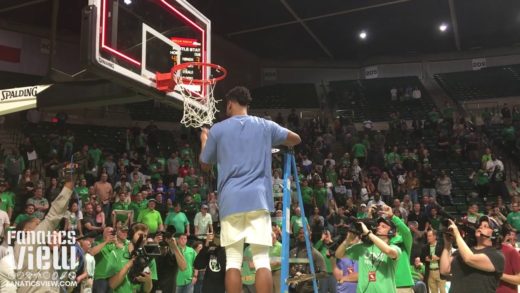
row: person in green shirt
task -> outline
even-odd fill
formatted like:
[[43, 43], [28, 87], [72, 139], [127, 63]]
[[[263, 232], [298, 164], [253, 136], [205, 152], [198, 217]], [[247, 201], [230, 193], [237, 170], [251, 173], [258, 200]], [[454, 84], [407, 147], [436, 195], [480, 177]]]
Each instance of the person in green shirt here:
[[361, 142], [357, 142], [359, 143], [354, 144], [352, 148], [353, 157], [358, 160], [360, 166], [363, 166], [364, 162], [367, 157], [367, 149], [365, 145]]
[[413, 265], [410, 265], [410, 269], [412, 273], [412, 277], [415, 283], [414, 287], [413, 289], [415, 293], [428, 293], [427, 288], [425, 283], [424, 282], [425, 267], [423, 263], [421, 261], [419, 257], [416, 257]]
[[80, 200], [82, 204], [83, 204], [89, 201], [89, 190], [87, 186], [87, 180], [83, 178], [80, 182], [80, 185], [75, 188], [74, 191], [77, 196]]
[[155, 209], [156, 205], [156, 200], [151, 198], [148, 202], [148, 208], [141, 211], [136, 221], [144, 224], [148, 227], [150, 234], [154, 234], [158, 231], [164, 231], [163, 221], [160, 213]]
[[301, 190], [302, 198], [304, 206], [304, 210], [306, 215], [310, 215], [314, 206], [313, 201], [313, 197], [314, 191], [312, 187], [310, 187], [307, 179], [304, 179], [300, 182], [302, 183]]
[[[518, 203], [512, 203], [512, 212], [510, 212], [507, 216], [507, 222], [511, 224], [513, 228], [517, 231], [520, 231], [520, 204]], [[520, 238], [518, 235], [516, 239]]]
[[335, 261], [334, 254], [331, 254], [329, 248], [332, 245], [333, 241], [330, 231], [325, 230], [322, 234], [321, 239], [314, 244], [314, 248], [320, 252], [325, 262], [326, 270], [327, 274], [328, 274], [327, 278], [322, 278], [320, 281], [320, 292], [333, 292], [336, 287], [336, 283], [337, 283], [336, 279], [333, 274], [333, 269]]
[[128, 196], [125, 192], [119, 193], [119, 201], [112, 205], [112, 223], [116, 224], [120, 223], [123, 225], [130, 225], [133, 218], [134, 211], [132, 208], [130, 200], [129, 202]]
[[[129, 274], [136, 258], [130, 258], [127, 256], [131, 255], [140, 239], [147, 239], [149, 231], [147, 225], [140, 223], [136, 223], [131, 227], [131, 231], [129, 231], [130, 242], [124, 241], [125, 245], [120, 249], [119, 253], [111, 253], [108, 257], [108, 265], [106, 270], [109, 277], [109, 285], [115, 293], [143, 292], [147, 293], [151, 292], [153, 286], [152, 279], [157, 280], [157, 276], [156, 265], [154, 260], [151, 261], [148, 266], [144, 269], [143, 273], [135, 278], [133, 283]], [[127, 227], [121, 227], [122, 233]]]
[[297, 235], [299, 229], [303, 227], [303, 221], [306, 220], [302, 217], [300, 208], [298, 207], [296, 207], [293, 214], [290, 219], [290, 231], [292, 231], [293, 235]]
[[327, 198], [327, 190], [322, 180], [318, 180], [314, 194], [314, 198], [315, 204], [320, 210], [321, 214], [325, 214], [325, 205]]
[[382, 209], [383, 215], [395, 225], [397, 232], [395, 236], [390, 239], [390, 244], [398, 246], [401, 251], [401, 255], [397, 262], [396, 274], [395, 284], [396, 282], [397, 292], [413, 292], [414, 283], [410, 269], [409, 262], [412, 251], [413, 237], [409, 228], [401, 219], [393, 214], [393, 209], [390, 207], [385, 205]]
[[187, 246], [187, 234], [181, 234], [178, 239], [178, 246], [180, 251], [185, 259], [186, 265], [185, 269], [180, 268], [177, 273], [176, 280], [176, 292], [193, 292], [193, 287], [197, 280], [198, 276], [198, 272], [193, 268], [195, 258], [197, 254], [195, 250], [189, 246]]
[[93, 164], [93, 166], [99, 166], [101, 162], [102, 152], [96, 143], [94, 143], [90, 149], [89, 147], [88, 153], [89, 157]]
[[133, 211], [134, 219], [132, 220], [136, 221], [141, 211], [147, 208], [148, 204], [148, 200], [147, 199], [143, 199], [142, 194], [141, 192], [140, 192], [136, 194], [134, 198], [134, 201], [131, 202], [130, 207]]
[[244, 259], [242, 264], [242, 268], [241, 275], [243, 287], [243, 292], [255, 292], [255, 269], [252, 257], [251, 246], [247, 245], [244, 250]]
[[280, 282], [281, 264], [281, 260], [282, 244], [277, 240], [277, 236], [275, 232], [272, 232], [271, 237], [272, 235], [272, 245], [270, 248], [269, 252], [269, 256], [271, 260], [270, 264], [273, 280], [274, 292], [280, 292], [280, 286], [281, 288]]
[[14, 221], [16, 225], [27, 220], [27, 219], [34, 218], [35, 206], [32, 204], [27, 204], [25, 208], [25, 213], [23, 214], [19, 214]]
[[1, 210], [5, 211], [8, 215], [10, 220], [11, 219], [12, 219], [13, 210], [15, 206], [14, 198], [15, 200], [15, 194], [7, 189], [7, 182], [3, 181], [1, 182], [0, 183], [0, 210]]
[[180, 234], [187, 234], [189, 237], [190, 225], [190, 224], [186, 216], [186, 214], [181, 211], [181, 205], [178, 201], [173, 204], [174, 211], [168, 213], [164, 222], [164, 225], [168, 226], [172, 226], [174, 227], [176, 232]]
[[347, 238], [338, 247], [335, 254], [337, 258], [342, 258], [346, 255], [350, 259], [358, 261], [359, 267], [357, 290], [358, 292], [373, 293], [385, 292], [392, 293], [396, 293], [396, 277], [397, 263], [402, 253], [401, 249], [397, 246], [389, 243], [391, 238], [390, 236], [396, 229], [394, 223], [384, 218], [379, 218], [376, 233], [370, 232], [363, 222], [358, 222], [362, 230], [362, 236], [372, 241], [370, 243], [363, 242], [352, 245], [353, 242], [357, 235], [351, 232], [347, 233]]

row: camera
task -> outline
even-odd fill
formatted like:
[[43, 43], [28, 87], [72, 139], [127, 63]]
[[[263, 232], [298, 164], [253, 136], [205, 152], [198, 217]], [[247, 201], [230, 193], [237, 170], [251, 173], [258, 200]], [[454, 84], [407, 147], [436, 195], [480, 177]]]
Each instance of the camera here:
[[[464, 223], [461, 219], [457, 219], [450, 217], [441, 221], [441, 225], [440, 232], [444, 234], [446, 234], [452, 237], [452, 229], [448, 228], [450, 224], [449, 220], [452, 220], [454, 222], [461, 234], [461, 235], [468, 246], [475, 246], [477, 242], [475, 235], [475, 228], [472, 227]], [[453, 243], [453, 245], [456, 249], [456, 243]]]
[[[134, 262], [131, 268], [128, 273], [128, 276], [131, 283], [135, 284], [139, 284], [137, 277], [141, 276], [146, 268], [150, 263], [154, 257], [160, 255], [160, 248], [158, 244], [149, 244], [143, 245], [145, 240], [142, 235], [135, 244], [134, 249], [129, 257], [130, 259], [135, 257]], [[157, 250], [159, 252], [157, 255]]]
[[162, 241], [158, 244], [161, 246], [168, 246], [168, 242], [166, 241], [176, 236], [176, 230], [174, 226], [167, 226], [166, 230], [162, 232], [159, 232], [156, 234], [161, 235], [162, 235]]

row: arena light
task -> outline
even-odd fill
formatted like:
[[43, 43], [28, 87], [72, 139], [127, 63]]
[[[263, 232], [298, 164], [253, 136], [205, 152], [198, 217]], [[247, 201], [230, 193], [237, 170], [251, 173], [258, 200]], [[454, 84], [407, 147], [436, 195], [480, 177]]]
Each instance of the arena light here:
[[439, 25], [439, 31], [444, 32], [448, 29], [448, 25], [445, 23], [443, 23]]
[[359, 34], [359, 38], [363, 40], [367, 38], [367, 34], [366, 31], [361, 31]]
[[124, 3], [127, 5], [131, 5], [132, 4], [132, 0], [124, 0]]

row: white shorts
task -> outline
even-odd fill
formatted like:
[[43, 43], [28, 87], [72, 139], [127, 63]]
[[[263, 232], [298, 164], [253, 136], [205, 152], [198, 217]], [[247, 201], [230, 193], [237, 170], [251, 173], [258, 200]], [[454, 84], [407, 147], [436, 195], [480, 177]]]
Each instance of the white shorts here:
[[245, 239], [245, 243], [269, 246], [272, 246], [272, 239], [271, 234], [272, 230], [270, 213], [266, 210], [257, 210], [259, 211], [254, 211], [232, 214], [221, 220], [221, 232], [220, 236], [221, 242], [221, 246], [224, 247]]

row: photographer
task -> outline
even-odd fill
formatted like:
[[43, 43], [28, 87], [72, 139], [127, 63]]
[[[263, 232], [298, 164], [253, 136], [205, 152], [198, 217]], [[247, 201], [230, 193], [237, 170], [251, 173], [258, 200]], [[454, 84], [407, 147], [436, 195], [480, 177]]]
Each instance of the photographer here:
[[[468, 247], [457, 226], [453, 221], [449, 220], [448, 230], [444, 235], [444, 247], [440, 261], [440, 274], [447, 276], [451, 276], [451, 287], [450, 292], [462, 293], [469, 292], [495, 293], [498, 286], [499, 281], [504, 269], [504, 258], [502, 254], [495, 246], [500, 243], [500, 234], [489, 227], [489, 219], [486, 217], [480, 217], [478, 229], [475, 231], [476, 245], [472, 248]], [[458, 247], [458, 251], [452, 254], [452, 245], [453, 241]]]
[[186, 260], [180, 251], [175, 238], [174, 237], [172, 229], [167, 229], [167, 231], [161, 234], [163, 240], [160, 242], [161, 256], [156, 258], [157, 268], [158, 280], [154, 282], [154, 292], [162, 291], [163, 292], [175, 292], [176, 284], [176, 279], [175, 277], [179, 269], [184, 270], [186, 267]]
[[321, 235], [321, 239], [314, 244], [314, 248], [319, 251], [322, 255], [325, 262], [326, 267], [326, 271], [328, 275], [327, 278], [320, 280], [320, 285], [319, 292], [336, 292], [336, 288], [337, 282], [333, 274], [333, 265], [335, 261], [334, 252], [330, 252], [330, 247], [334, 244], [330, 231], [324, 231]]
[[[141, 292], [149, 293], [152, 289], [152, 276], [156, 275], [154, 259], [147, 264], [140, 253], [143, 249], [142, 246], [146, 241], [148, 234], [148, 227], [141, 223], [137, 223], [131, 226], [129, 231], [130, 243], [125, 247], [126, 251], [121, 255], [111, 254], [108, 266], [109, 285], [113, 290], [114, 293]], [[139, 268], [140, 272], [133, 272]]]
[[[396, 276], [397, 262], [401, 254], [401, 249], [397, 246], [389, 243], [391, 235], [395, 233], [395, 225], [390, 221], [380, 217], [377, 222], [378, 224], [375, 233], [369, 230], [363, 222], [357, 222], [348, 234], [346, 238], [338, 247], [335, 254], [337, 259], [345, 257], [344, 255], [353, 260], [357, 260], [359, 267], [357, 291], [362, 293], [389, 292], [396, 292], [396, 285], [395, 278]], [[352, 245], [357, 235], [361, 235], [364, 242]]]

